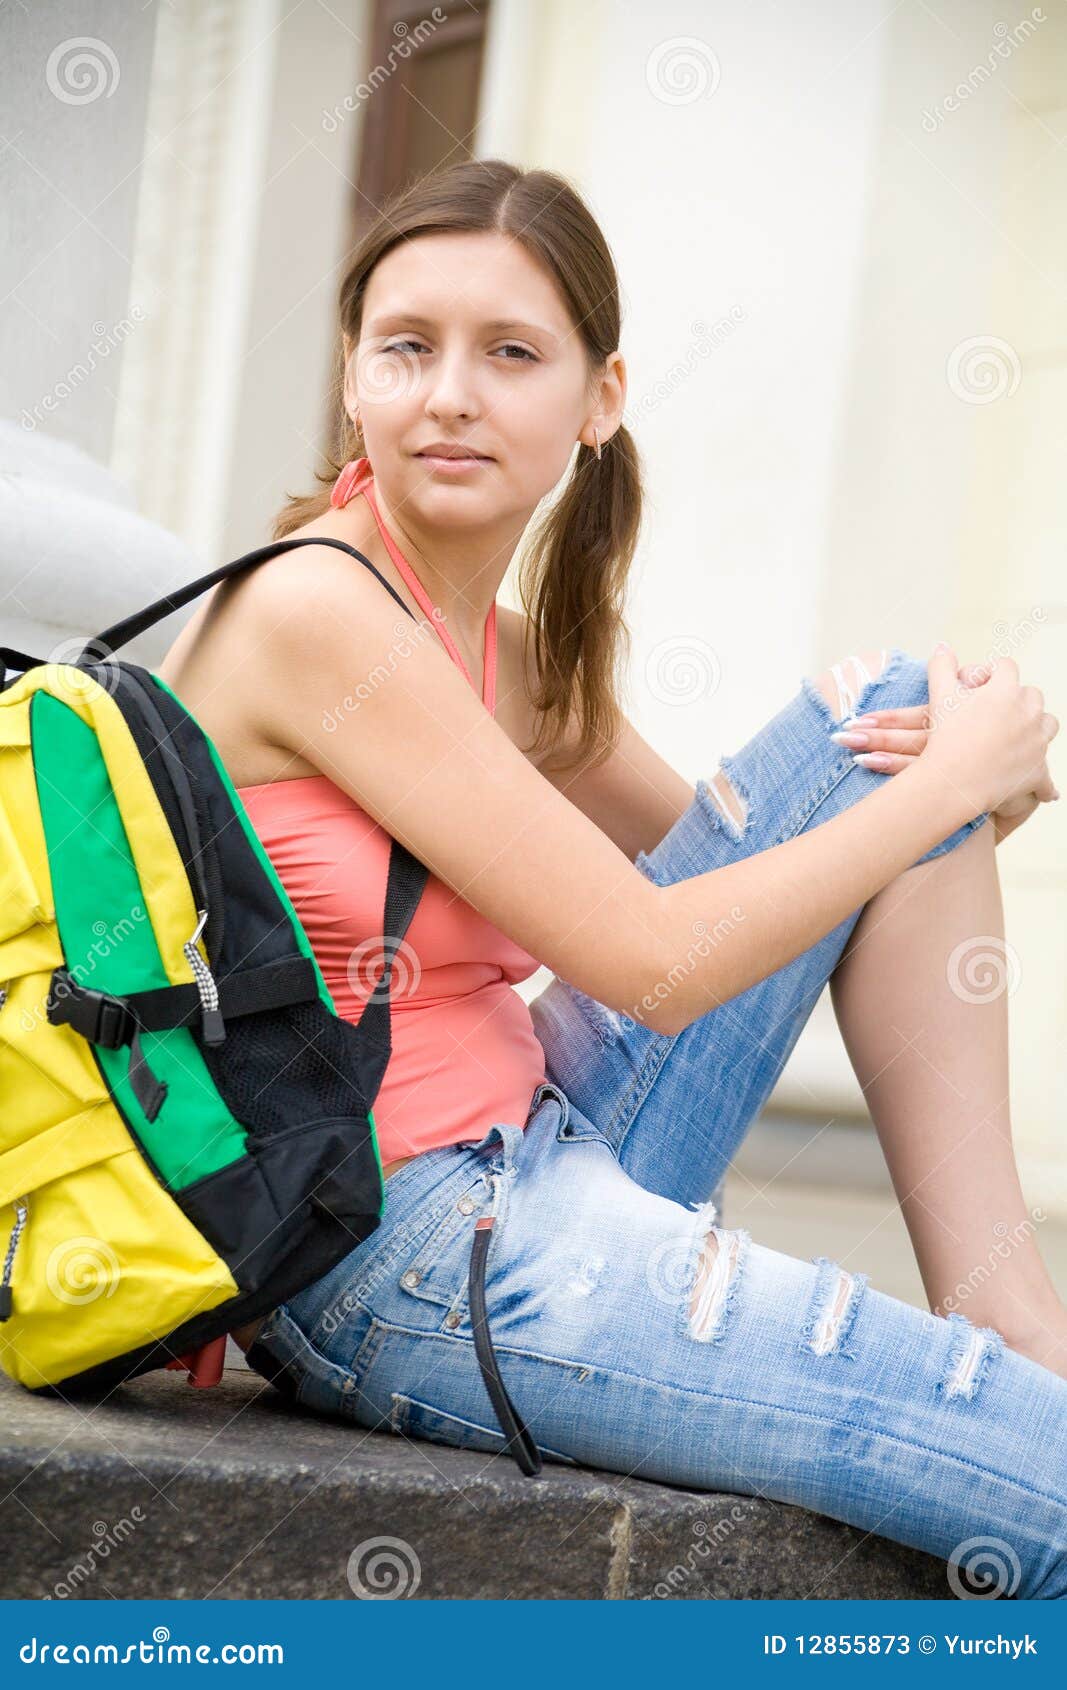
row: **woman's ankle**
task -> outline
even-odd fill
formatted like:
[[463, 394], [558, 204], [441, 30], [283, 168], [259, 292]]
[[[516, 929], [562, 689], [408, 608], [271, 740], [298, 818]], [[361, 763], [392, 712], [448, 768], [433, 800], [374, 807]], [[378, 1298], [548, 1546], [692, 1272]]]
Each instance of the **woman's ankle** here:
[[254, 1320], [231, 1330], [230, 1334], [241, 1349], [246, 1353], [266, 1318], [264, 1315]]

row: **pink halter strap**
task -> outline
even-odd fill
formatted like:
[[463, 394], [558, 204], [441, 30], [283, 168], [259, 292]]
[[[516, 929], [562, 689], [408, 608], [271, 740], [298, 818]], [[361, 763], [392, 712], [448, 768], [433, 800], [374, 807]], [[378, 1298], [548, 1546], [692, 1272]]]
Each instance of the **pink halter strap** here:
[[[373, 472], [368, 458], [362, 457], [347, 463], [335, 482], [330, 501], [333, 508], [341, 508], [361, 492], [366, 498], [390, 557], [419, 605], [437, 631], [445, 648], [473, 687], [473, 679], [439, 614], [408, 561], [404, 557], [383, 520], [373, 490]], [[495, 712], [496, 693], [497, 623], [495, 600], [489, 610], [484, 628], [482, 702], [491, 715]]]

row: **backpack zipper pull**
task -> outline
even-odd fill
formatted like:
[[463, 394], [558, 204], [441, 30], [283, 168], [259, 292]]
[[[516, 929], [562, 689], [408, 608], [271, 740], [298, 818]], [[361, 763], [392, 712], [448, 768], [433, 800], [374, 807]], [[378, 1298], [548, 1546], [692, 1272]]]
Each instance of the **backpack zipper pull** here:
[[0, 1322], [8, 1320], [13, 1312], [13, 1301], [10, 1281], [12, 1273], [15, 1253], [28, 1216], [28, 1207], [27, 1198], [15, 1199], [16, 1220], [10, 1236], [0, 1282]]
[[224, 1042], [226, 1037], [225, 1024], [219, 1009], [219, 997], [217, 984], [210, 969], [196, 947], [207, 920], [208, 911], [198, 910], [198, 921], [193, 936], [183, 944], [183, 951], [193, 971], [201, 1002], [201, 1023], [204, 1042], [210, 1046], [217, 1046]]

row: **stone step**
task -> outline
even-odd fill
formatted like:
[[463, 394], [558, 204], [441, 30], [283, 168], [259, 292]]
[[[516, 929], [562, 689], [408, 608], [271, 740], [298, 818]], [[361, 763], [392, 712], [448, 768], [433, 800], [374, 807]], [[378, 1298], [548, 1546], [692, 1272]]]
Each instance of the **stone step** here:
[[8, 1548], [0, 1566], [0, 1598], [351, 1598], [365, 1595], [444, 1599], [951, 1598], [943, 1562], [798, 1508], [751, 1497], [690, 1491], [563, 1464], [546, 1464], [539, 1478], [525, 1478], [513, 1460], [364, 1429], [289, 1406], [270, 1385], [247, 1367], [231, 1367], [216, 1389], [195, 1390], [177, 1370], [143, 1376], [96, 1403], [39, 1397], [0, 1377], [0, 1534]]

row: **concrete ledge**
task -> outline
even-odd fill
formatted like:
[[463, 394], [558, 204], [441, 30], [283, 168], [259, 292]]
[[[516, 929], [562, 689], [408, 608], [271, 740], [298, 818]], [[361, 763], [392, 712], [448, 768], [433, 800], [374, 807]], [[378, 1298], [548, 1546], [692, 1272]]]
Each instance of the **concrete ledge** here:
[[527, 1480], [509, 1459], [363, 1430], [288, 1407], [272, 1388], [248, 1369], [229, 1369], [220, 1387], [198, 1392], [176, 1371], [135, 1379], [98, 1406], [42, 1399], [0, 1379], [0, 1534], [8, 1547], [0, 1565], [0, 1598], [351, 1598], [365, 1592], [435, 1599], [951, 1598], [942, 1562], [802, 1510], [746, 1497], [687, 1491], [558, 1464]]

